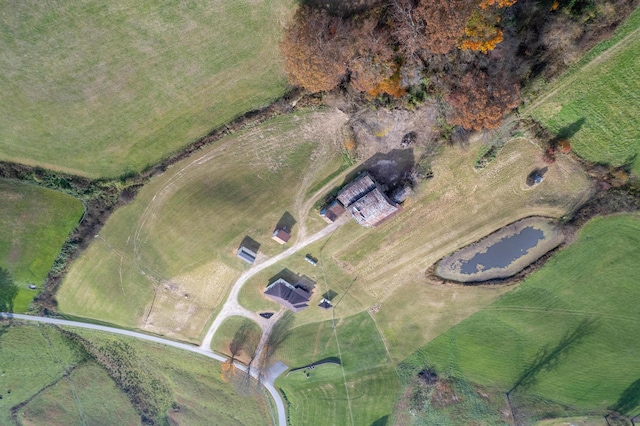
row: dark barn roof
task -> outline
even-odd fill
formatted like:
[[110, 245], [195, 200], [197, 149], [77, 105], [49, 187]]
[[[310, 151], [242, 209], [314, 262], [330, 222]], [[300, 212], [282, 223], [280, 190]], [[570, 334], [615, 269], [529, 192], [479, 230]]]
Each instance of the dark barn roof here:
[[311, 295], [312, 294], [300, 286], [298, 285], [295, 286], [280, 278], [268, 286], [264, 293], [266, 295], [288, 309], [294, 312], [298, 312], [308, 307], [308, 303]]
[[343, 206], [347, 207], [362, 197], [370, 191], [377, 187], [377, 185], [368, 173], [364, 173], [343, 188], [336, 198], [341, 202]]

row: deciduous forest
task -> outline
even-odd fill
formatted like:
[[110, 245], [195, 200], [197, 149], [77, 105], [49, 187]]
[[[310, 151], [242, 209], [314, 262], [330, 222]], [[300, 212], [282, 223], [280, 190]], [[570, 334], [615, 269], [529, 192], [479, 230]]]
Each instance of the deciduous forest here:
[[521, 103], [521, 90], [530, 81], [539, 77], [550, 78], [575, 62], [584, 51], [611, 33], [617, 24], [632, 11], [638, 0], [393, 0], [383, 1], [367, 0], [341, 2], [337, 1], [300, 0], [300, 5], [281, 43], [281, 49], [290, 83], [314, 92], [342, 90], [363, 101], [379, 98], [392, 103], [397, 98], [414, 105], [429, 97], [439, 100], [442, 114], [450, 125], [457, 125], [469, 130], [497, 127], [505, 115]]

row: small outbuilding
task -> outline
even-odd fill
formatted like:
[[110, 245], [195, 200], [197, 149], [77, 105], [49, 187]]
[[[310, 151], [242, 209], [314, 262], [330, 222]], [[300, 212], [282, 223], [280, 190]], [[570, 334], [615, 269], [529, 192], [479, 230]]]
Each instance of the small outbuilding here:
[[254, 263], [257, 257], [257, 253], [249, 249], [245, 246], [241, 245], [238, 249], [237, 252], [237, 256], [250, 264]]
[[272, 239], [277, 242], [281, 244], [285, 244], [286, 243], [290, 240], [291, 236], [291, 234], [284, 228], [279, 228], [274, 231], [272, 235]]
[[332, 306], [332, 304], [326, 299], [324, 297], [318, 306], [323, 309], [326, 310], [330, 309]]
[[344, 207], [338, 200], [334, 200], [334, 201], [320, 211], [320, 214], [326, 222], [331, 223], [335, 222], [342, 214], [346, 211]]

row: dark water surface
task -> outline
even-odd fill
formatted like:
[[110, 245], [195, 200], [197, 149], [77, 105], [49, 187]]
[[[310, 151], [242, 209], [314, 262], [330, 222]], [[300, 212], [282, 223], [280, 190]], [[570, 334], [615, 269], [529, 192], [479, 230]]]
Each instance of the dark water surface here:
[[516, 234], [502, 239], [490, 246], [486, 253], [478, 253], [474, 257], [467, 261], [463, 261], [460, 272], [464, 274], [473, 274], [478, 272], [477, 265], [482, 265], [484, 271], [494, 268], [502, 268], [506, 267], [519, 258], [527, 254], [528, 250], [536, 246], [540, 240], [544, 239], [544, 234], [541, 230], [530, 227], [526, 227]]

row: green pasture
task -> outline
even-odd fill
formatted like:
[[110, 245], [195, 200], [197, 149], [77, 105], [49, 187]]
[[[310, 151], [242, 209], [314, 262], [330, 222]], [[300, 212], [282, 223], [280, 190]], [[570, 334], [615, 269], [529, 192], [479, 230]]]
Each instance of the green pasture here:
[[544, 267], [526, 279], [519, 287], [432, 341], [409, 359], [408, 364], [418, 359], [436, 367], [439, 374], [462, 379], [505, 392], [511, 391], [515, 405], [530, 398], [541, 398], [577, 411], [571, 415], [595, 413], [600, 414], [611, 408], [626, 414], [636, 414], [640, 408], [640, 395], [637, 390], [640, 382], [640, 367], [636, 361], [640, 345], [637, 338], [640, 328], [637, 312], [640, 299], [638, 281], [640, 250], [640, 217], [635, 214], [593, 219], [580, 231], [577, 241], [551, 258]]
[[101, 367], [93, 363], [84, 363], [75, 369], [69, 377], [61, 379], [53, 386], [43, 391], [20, 410], [18, 417], [22, 424], [72, 425], [77, 424], [113, 424], [134, 426], [140, 424], [140, 417], [133, 408], [125, 395]]
[[[229, 345], [238, 331], [244, 326], [248, 326], [248, 331], [246, 332], [252, 336], [257, 336], [259, 341], [262, 331], [257, 323], [247, 318], [238, 316], [231, 316], [224, 321], [217, 330], [212, 340], [211, 349], [219, 353], [231, 356]], [[248, 356], [254, 355], [243, 353], [239, 354], [243, 361]]]
[[63, 313], [106, 321], [129, 327], [147, 327], [151, 331], [196, 340], [216, 307], [225, 300], [229, 288], [248, 264], [236, 257], [236, 249], [247, 236], [259, 244], [258, 255], [274, 256], [284, 248], [271, 239], [272, 231], [284, 215], [289, 214], [297, 222], [292, 226], [293, 239], [297, 237], [304, 211], [298, 207], [304, 200], [301, 196], [306, 188], [323, 179], [331, 164], [340, 159], [341, 151], [330, 141], [342, 122], [342, 117], [331, 127], [323, 124], [327, 115], [301, 114], [277, 118], [229, 137], [170, 168], [166, 173], [150, 181], [140, 192], [133, 203], [116, 211], [89, 248], [72, 266], [58, 294], [59, 306]]
[[375, 325], [367, 311], [359, 314], [336, 320], [336, 331], [340, 349], [339, 352], [331, 320], [307, 324], [294, 328], [274, 357], [282, 360], [291, 368], [297, 368], [328, 358], [341, 358], [343, 370], [339, 365], [321, 365], [307, 371], [308, 377], [301, 371], [292, 373], [288, 376], [284, 375], [277, 379], [276, 384], [284, 393], [289, 403], [289, 413], [292, 424], [350, 424], [352, 419], [356, 425], [386, 424], [390, 417], [398, 388], [398, 379]]
[[579, 63], [548, 88], [550, 95], [544, 97], [543, 103], [536, 103], [530, 111], [533, 117], [554, 133], [570, 140], [574, 152], [589, 161], [617, 166], [628, 164], [636, 175], [640, 175], [640, 130], [637, 125], [640, 118], [640, 109], [636, 107], [640, 102], [640, 60], [638, 54], [640, 47], [640, 9], [637, 9], [619, 29], [613, 39], [604, 42], [597, 46]]
[[40, 289], [62, 245], [83, 214], [84, 207], [80, 201], [68, 195], [55, 191], [21, 183], [0, 179], [0, 281], [1, 301], [2, 309], [24, 312], [33, 298], [40, 290], [31, 290], [27, 287], [33, 283]]
[[[77, 344], [72, 343], [57, 330], [50, 326], [3, 322], [0, 328], [0, 424], [15, 424], [11, 417], [11, 409], [19, 404], [25, 403], [17, 412], [17, 421], [21, 424], [67, 425], [72, 424], [106, 424], [139, 425], [141, 420], [126, 394], [120, 389], [99, 364], [87, 356]], [[123, 369], [142, 368], [154, 376], [153, 387], [167, 387], [173, 403], [167, 414], [167, 424], [201, 424], [242, 425], [269, 424], [271, 418], [266, 397], [259, 392], [247, 397], [240, 396], [233, 387], [222, 380], [220, 363], [198, 355], [150, 343], [69, 327], [69, 331], [76, 332], [100, 348], [114, 341], [126, 344], [131, 357]]]
[[121, 336], [116, 336], [88, 330], [68, 328], [100, 346], [105, 345], [113, 341], [123, 342], [133, 349], [136, 363], [153, 373], [162, 386], [168, 386], [174, 403], [167, 416], [168, 424], [204, 425], [208, 424], [225, 425], [242, 425], [271, 424], [271, 416], [266, 396], [261, 392], [254, 392], [247, 396], [240, 395], [234, 387], [222, 379], [221, 363], [206, 357], [165, 346]]
[[0, 5], [0, 93], [0, 149], [2, 159], [94, 177], [110, 177], [143, 169], [244, 112], [267, 104], [284, 93], [286, 80], [278, 50], [282, 29], [292, 10], [292, 1], [274, 0], [258, 2], [224, 1], [163, 2], [119, 0], [107, 3], [88, 0], [69, 2], [27, 1], [5, 2]]

